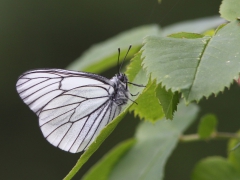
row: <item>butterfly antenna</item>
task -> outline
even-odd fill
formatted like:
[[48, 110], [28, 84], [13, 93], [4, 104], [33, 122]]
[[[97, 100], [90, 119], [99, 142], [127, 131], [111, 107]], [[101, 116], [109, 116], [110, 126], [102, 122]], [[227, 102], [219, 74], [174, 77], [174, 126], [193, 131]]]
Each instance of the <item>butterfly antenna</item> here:
[[118, 63], [117, 61], [118, 74], [120, 74], [120, 67], [119, 63], [120, 55], [120, 48], [118, 48]]
[[128, 99], [137, 105], [139, 104], [137, 102], [132, 100], [133, 99], [128, 98]]
[[[121, 69], [123, 64], [126, 59], [127, 56], [132, 46], [133, 45], [130, 45], [126, 54], [120, 66], [119, 71], [120, 73], [120, 69]], [[120, 54], [120, 53], [119, 52], [119, 54]]]

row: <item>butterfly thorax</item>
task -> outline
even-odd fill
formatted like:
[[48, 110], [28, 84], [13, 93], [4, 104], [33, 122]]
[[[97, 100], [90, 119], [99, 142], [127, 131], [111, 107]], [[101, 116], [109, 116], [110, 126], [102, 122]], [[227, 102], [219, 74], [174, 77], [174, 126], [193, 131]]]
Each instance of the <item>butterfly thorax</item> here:
[[125, 74], [119, 73], [120, 74], [116, 74], [112, 79], [109, 80], [113, 82], [114, 86], [114, 91], [115, 89], [114, 93], [113, 93], [111, 98], [113, 102], [114, 102], [119, 106], [123, 105], [127, 103], [129, 98], [129, 93], [127, 84], [128, 80]]

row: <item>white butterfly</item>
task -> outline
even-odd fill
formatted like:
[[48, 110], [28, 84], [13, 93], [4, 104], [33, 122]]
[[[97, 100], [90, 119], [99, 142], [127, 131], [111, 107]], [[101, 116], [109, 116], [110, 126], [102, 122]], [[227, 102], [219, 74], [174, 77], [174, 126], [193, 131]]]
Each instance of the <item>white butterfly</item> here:
[[[19, 77], [16, 85], [18, 93], [22, 99], [39, 118], [39, 125], [44, 136], [51, 144], [63, 150], [75, 153], [85, 150], [95, 139], [102, 129], [121, 112], [122, 107], [128, 102], [129, 98], [128, 83], [135, 85], [135, 84], [128, 82], [126, 75], [122, 73], [118, 73], [110, 80], [104, 77], [92, 73], [72, 71], [59, 69], [39, 69], [26, 72]], [[142, 87], [142, 85], [136, 85]]]

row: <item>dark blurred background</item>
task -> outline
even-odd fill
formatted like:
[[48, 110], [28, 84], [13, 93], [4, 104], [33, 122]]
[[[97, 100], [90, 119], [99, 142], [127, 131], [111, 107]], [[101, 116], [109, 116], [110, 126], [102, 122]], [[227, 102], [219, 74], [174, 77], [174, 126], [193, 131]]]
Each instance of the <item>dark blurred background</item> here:
[[[103, 41], [125, 30], [144, 24], [156, 23], [165, 26], [176, 22], [215, 15], [217, 15], [221, 0], [203, 0], [199, 1], [187, 0], [164, 0], [160, 6], [156, 0], [123, 0], [119, 1], [103, 0], [99, 1], [85, 0], [63, 1], [65, 0], [51, 1], [5, 0], [0, 0], [0, 55], [1, 109], [1, 127], [0, 131], [1, 145], [0, 153], [1, 157], [1, 166], [0, 171], [1, 179], [37, 179], [62, 179], [75, 164], [81, 153], [77, 154], [66, 153], [50, 145], [43, 137], [38, 126], [37, 118], [20, 99], [15, 89], [15, 84], [18, 76], [25, 71], [36, 68], [64, 68], [79, 56], [93, 44]], [[197, 161], [205, 157], [212, 155], [226, 156], [226, 141], [210, 141], [179, 144], [167, 164], [165, 180], [189, 179], [192, 169]], [[208, 100], [202, 100], [200, 104], [202, 109], [200, 115], [209, 112], [216, 113], [220, 121], [218, 126], [221, 131], [233, 132], [238, 131], [240, 111], [238, 111], [240, 93], [239, 88], [236, 84], [216, 98], [212, 97]], [[135, 128], [139, 121], [128, 115], [81, 170], [74, 179], [78, 179], [111, 148], [119, 142], [134, 135]], [[197, 122], [187, 132], [192, 133], [196, 132]], [[108, 77], [112, 77], [115, 72], [111, 70], [103, 74]]]

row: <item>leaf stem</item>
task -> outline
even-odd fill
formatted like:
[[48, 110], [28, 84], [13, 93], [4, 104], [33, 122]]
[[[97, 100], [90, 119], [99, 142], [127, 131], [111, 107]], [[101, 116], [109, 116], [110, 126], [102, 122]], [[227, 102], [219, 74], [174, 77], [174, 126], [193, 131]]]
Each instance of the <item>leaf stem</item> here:
[[212, 135], [208, 138], [202, 139], [204, 138], [200, 138], [198, 134], [197, 134], [181, 135], [179, 139], [181, 143], [182, 142], [190, 142], [195, 141], [208, 140], [223, 139], [235, 138], [239, 139], [240, 137], [237, 133], [220, 132], [214, 132], [216, 133], [212, 133]]

